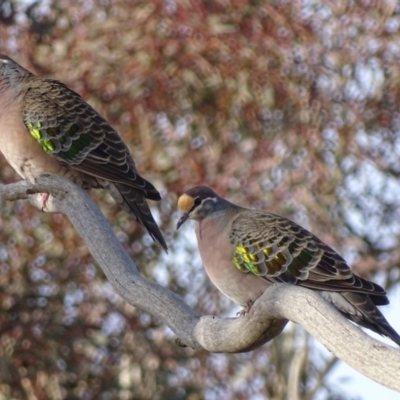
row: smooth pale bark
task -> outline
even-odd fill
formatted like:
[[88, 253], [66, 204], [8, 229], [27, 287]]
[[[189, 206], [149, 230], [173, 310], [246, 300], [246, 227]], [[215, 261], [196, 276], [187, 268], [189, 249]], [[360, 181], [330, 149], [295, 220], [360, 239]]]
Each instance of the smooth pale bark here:
[[30, 198], [31, 202], [41, 206], [41, 201], [38, 195], [28, 196], [34, 193], [48, 192], [53, 195], [47, 203], [45, 212], [61, 212], [66, 214], [87, 245], [90, 251], [114, 288], [127, 302], [159, 318], [174, 331], [179, 338], [179, 343], [195, 348], [203, 348], [211, 352], [230, 352], [235, 353], [248, 351], [258, 347], [277, 336], [289, 320], [300, 324], [335, 355], [366, 376], [392, 389], [400, 391], [400, 350], [386, 345], [370, 337], [346, 319], [317, 293], [300, 287], [283, 284], [277, 284], [268, 289], [255, 303], [248, 314], [239, 318], [220, 318], [213, 316], [199, 316], [178, 296], [169, 290], [142, 277], [131, 259], [115, 236], [110, 226], [96, 205], [85, 192], [67, 180], [51, 176], [42, 176], [35, 185], [24, 181], [9, 185], [0, 185], [0, 197], [7, 200]]

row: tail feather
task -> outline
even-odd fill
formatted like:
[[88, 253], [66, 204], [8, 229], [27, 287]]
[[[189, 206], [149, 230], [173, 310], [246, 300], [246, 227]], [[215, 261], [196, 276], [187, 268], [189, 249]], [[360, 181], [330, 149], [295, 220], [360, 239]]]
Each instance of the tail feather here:
[[108, 189], [111, 195], [117, 203], [121, 205], [127, 212], [134, 214], [138, 222], [147, 229], [148, 232], [154, 241], [160, 245], [166, 252], [168, 249], [165, 240], [157, 224], [152, 215], [149, 207], [146, 201], [146, 197], [149, 197], [144, 192], [130, 186], [116, 183], [108, 185]]
[[381, 335], [388, 337], [400, 346], [400, 335], [393, 329], [374, 303], [373, 299], [368, 295], [352, 292], [322, 292], [323, 296], [333, 303], [337, 309], [349, 319], [357, 324], [369, 329]]

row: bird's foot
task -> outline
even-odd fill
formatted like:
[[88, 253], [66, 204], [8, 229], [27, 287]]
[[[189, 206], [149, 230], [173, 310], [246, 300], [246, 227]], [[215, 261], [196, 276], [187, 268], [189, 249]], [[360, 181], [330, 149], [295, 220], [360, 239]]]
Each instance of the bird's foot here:
[[249, 300], [246, 306], [240, 311], [235, 315], [238, 317], [245, 315], [249, 312], [251, 308], [254, 303], [252, 300]]
[[42, 205], [41, 209], [43, 213], [44, 212], [44, 208], [45, 209], [47, 204], [46, 204], [50, 196], [50, 194], [48, 193], [41, 193], [42, 199]]
[[188, 347], [180, 338], [176, 338], [178, 339], [175, 339], [176, 344], [181, 347], [186, 348], [184, 347]]

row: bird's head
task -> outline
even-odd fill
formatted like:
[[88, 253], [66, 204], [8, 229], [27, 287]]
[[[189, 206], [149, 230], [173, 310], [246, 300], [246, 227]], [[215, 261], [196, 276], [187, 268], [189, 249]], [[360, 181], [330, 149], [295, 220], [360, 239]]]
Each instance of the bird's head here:
[[13, 65], [17, 65], [11, 58], [4, 54], [0, 54], [0, 74], [3, 75], [8, 71], [13, 68]]
[[13, 63], [13, 60], [9, 57], [7, 55], [3, 54], [0, 53], [0, 65], [2, 66], [4, 64]]
[[3, 78], [3, 80], [8, 80], [13, 83], [13, 78], [17, 77], [18, 78], [22, 76], [28, 75], [32, 75], [31, 73], [18, 64], [13, 60], [11, 58], [4, 54], [0, 54], [0, 78]]
[[197, 221], [201, 221], [212, 214], [225, 208], [229, 203], [218, 195], [211, 189], [205, 186], [198, 186], [190, 189], [180, 196], [178, 203], [178, 207], [182, 212], [183, 214], [177, 224], [177, 230], [189, 219], [193, 219]]

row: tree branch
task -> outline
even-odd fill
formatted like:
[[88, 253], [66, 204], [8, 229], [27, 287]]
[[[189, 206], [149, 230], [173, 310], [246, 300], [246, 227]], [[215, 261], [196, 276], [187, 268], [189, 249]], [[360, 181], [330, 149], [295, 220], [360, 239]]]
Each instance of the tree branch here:
[[46, 203], [46, 212], [61, 212], [66, 214], [87, 245], [90, 251], [114, 288], [128, 303], [159, 318], [174, 331], [182, 343], [194, 348], [203, 348], [212, 352], [245, 352], [256, 348], [277, 336], [284, 328], [288, 320], [301, 324], [306, 330], [323, 344], [335, 355], [366, 376], [390, 388], [400, 391], [399, 371], [400, 367], [400, 350], [388, 346], [370, 337], [346, 319], [317, 293], [300, 287], [283, 284], [277, 284], [268, 289], [255, 303], [248, 314], [239, 318], [219, 318], [212, 316], [199, 317], [179, 296], [155, 283], [143, 278], [96, 205], [85, 192], [67, 180], [52, 176], [41, 176], [35, 185], [24, 181], [9, 185], [0, 185], [0, 199], [11, 200], [29, 198], [36, 205], [41, 204], [40, 199], [35, 193], [47, 192], [53, 195]]

